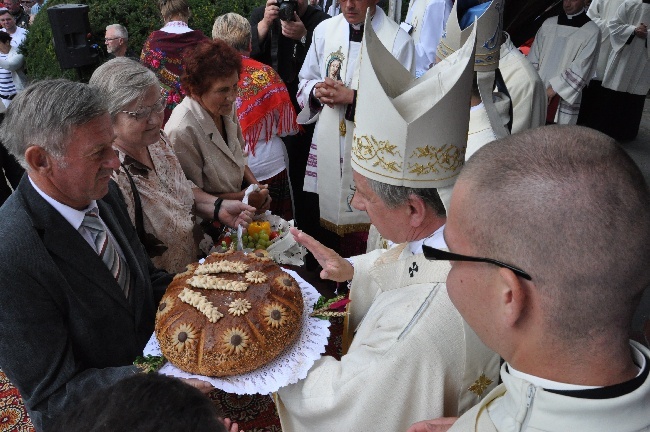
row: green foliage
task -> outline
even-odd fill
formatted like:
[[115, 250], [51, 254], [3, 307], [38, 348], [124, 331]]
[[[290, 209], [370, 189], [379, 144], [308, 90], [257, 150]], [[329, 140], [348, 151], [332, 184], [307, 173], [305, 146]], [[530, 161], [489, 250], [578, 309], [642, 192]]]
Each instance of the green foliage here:
[[[81, 0], [77, 1], [67, 0], [48, 0], [29, 29], [29, 33], [23, 48], [26, 59], [28, 74], [31, 79], [37, 79], [63, 77], [77, 80], [77, 73], [73, 70], [62, 71], [56, 58], [52, 38], [52, 33], [47, 14], [47, 8], [59, 4], [72, 3], [89, 5], [89, 19], [92, 36], [92, 42], [105, 49], [103, 41], [106, 25], [117, 23], [124, 25], [129, 33], [129, 46], [134, 52], [139, 53], [146, 39], [151, 32], [162, 27], [163, 22], [155, 0]], [[188, 22], [190, 27], [201, 31], [210, 37], [214, 18], [228, 12], [235, 12], [247, 17], [256, 6], [263, 4], [264, 0], [189, 0], [192, 16]], [[98, 65], [85, 68], [82, 72], [83, 78], [87, 79]]]

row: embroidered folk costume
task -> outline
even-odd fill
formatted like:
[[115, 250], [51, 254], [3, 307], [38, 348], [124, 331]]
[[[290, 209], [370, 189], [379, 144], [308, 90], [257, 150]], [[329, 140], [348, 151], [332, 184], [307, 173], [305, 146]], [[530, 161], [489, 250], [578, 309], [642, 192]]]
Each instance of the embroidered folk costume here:
[[576, 124], [580, 108], [583, 88], [593, 76], [596, 69], [598, 52], [600, 48], [600, 32], [597, 25], [592, 22], [584, 10], [576, 15], [568, 16], [562, 11], [558, 17], [550, 17], [543, 23], [536, 36], [529, 53], [528, 58], [537, 70], [546, 87], [551, 86], [559, 97], [559, 101], [553, 122], [560, 124]]
[[271, 67], [242, 55], [242, 70], [238, 84], [237, 114], [248, 154], [248, 165], [257, 180], [268, 184], [271, 197], [271, 212], [287, 220], [293, 219], [290, 185], [285, 160], [284, 144], [280, 138], [289, 135], [293, 135], [299, 132], [299, 127], [296, 121], [296, 113], [285, 84], [277, 73]]
[[[317, 122], [306, 171], [304, 191], [319, 193], [321, 225], [339, 235], [368, 230], [369, 222], [366, 214], [353, 208], [350, 204], [353, 192], [353, 186], [350, 162], [350, 152], [354, 127], [354, 104], [346, 106], [338, 105], [331, 107], [314, 103], [313, 91], [315, 85], [327, 77], [341, 81], [349, 88], [357, 90], [360, 81], [358, 63], [361, 42], [362, 30], [349, 24], [342, 14], [321, 23], [314, 32], [314, 39], [299, 75], [300, 81], [298, 100], [303, 109], [298, 117], [298, 122], [304, 124]], [[407, 69], [412, 70], [414, 62], [414, 50], [412, 40], [407, 33], [385, 15], [381, 8], [376, 7], [371, 25], [384, 45], [390, 49], [394, 57]]]
[[[305, 379], [278, 390], [277, 406], [284, 432], [344, 430], [388, 432], [404, 431], [414, 422], [432, 415], [457, 416], [479, 401], [497, 381], [499, 357], [486, 348], [462, 319], [447, 295], [445, 282], [450, 263], [426, 261], [422, 252], [422, 243], [445, 247], [442, 227], [425, 238], [398, 245], [388, 251], [378, 250], [354, 258], [354, 277], [351, 283], [346, 335], [354, 335], [348, 351], [339, 361], [327, 356], [317, 360]], [[475, 35], [443, 66], [435, 66], [417, 80], [391, 54], [379, 40], [367, 18], [359, 71], [360, 81], [351, 163], [356, 172], [372, 180], [399, 186], [430, 188], [448, 184], [458, 173], [463, 163], [469, 115], [469, 104]]]
[[180, 76], [182, 72], [182, 60], [184, 50], [207, 38], [200, 30], [190, 30], [186, 23], [179, 21], [173, 21], [168, 23], [160, 30], [153, 31], [145, 42], [140, 57], [140, 62], [154, 72], [160, 83], [162, 94], [166, 99], [163, 126], [167, 123], [173, 109], [184, 99], [185, 94], [180, 85]]

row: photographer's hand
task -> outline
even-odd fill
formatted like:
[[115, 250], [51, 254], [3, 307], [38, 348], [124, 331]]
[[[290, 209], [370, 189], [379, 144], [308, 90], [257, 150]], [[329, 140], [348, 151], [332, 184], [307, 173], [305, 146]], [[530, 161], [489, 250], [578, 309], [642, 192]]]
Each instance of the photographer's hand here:
[[300, 40], [307, 35], [307, 30], [303, 23], [296, 12], [294, 12], [294, 21], [281, 21], [282, 30], [282, 34], [286, 37], [295, 40]]
[[261, 43], [265, 39], [274, 20], [278, 18], [279, 14], [279, 8], [277, 5], [277, 0], [267, 0], [266, 6], [264, 12], [264, 16], [262, 20], [257, 24], [258, 34], [258, 39]]

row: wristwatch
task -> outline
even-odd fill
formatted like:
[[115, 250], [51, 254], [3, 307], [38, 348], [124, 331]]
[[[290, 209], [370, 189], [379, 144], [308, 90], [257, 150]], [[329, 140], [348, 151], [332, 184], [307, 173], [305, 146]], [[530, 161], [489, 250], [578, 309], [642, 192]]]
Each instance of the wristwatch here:
[[306, 43], [306, 35], [304, 35], [300, 40], [301, 44], [305, 45]]

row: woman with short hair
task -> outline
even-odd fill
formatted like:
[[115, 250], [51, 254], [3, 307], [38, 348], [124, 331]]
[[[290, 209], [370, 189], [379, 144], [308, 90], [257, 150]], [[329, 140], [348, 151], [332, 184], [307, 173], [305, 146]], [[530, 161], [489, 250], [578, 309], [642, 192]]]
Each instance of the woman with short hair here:
[[151, 33], [143, 47], [140, 58], [141, 63], [153, 71], [158, 79], [165, 98], [165, 107], [163, 125], [166, 123], [173, 109], [181, 102], [185, 95], [180, 86], [180, 76], [182, 72], [182, 66], [183, 52], [188, 48], [207, 38], [201, 31], [189, 29], [188, 22], [191, 15], [188, 0], [157, 0], [165, 24], [162, 28]]
[[247, 185], [258, 184], [261, 190], [249, 194], [249, 203], [260, 211], [266, 211], [269, 207], [271, 201], [266, 184], [261, 186], [247, 165], [243, 150], [244, 142], [234, 103], [237, 97], [237, 86], [242, 66], [241, 56], [237, 51], [221, 40], [208, 40], [187, 51], [184, 60], [184, 69], [181, 79], [183, 89], [188, 95], [174, 110], [165, 128], [187, 178], [207, 193], [226, 199], [243, 199]]

